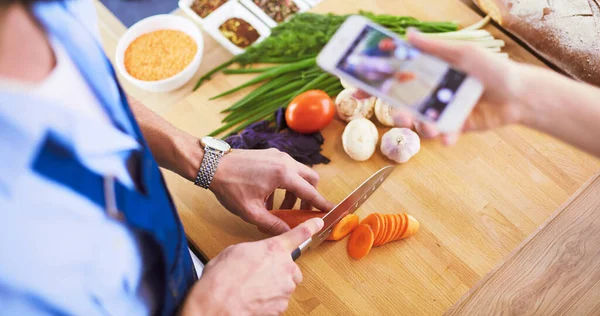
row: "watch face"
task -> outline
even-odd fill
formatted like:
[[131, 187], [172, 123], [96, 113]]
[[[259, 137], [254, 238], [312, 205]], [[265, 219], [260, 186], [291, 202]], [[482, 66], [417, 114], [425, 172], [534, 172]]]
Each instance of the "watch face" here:
[[230, 145], [226, 142], [222, 140], [207, 136], [203, 137], [201, 141], [204, 146], [212, 148], [223, 152], [227, 152], [231, 149]]

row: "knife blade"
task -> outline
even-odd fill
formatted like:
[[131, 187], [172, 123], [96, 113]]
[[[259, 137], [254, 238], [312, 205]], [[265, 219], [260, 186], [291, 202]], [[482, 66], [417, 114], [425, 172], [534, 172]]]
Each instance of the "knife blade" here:
[[395, 166], [391, 165], [382, 168], [365, 181], [357, 188], [323, 217], [324, 225], [322, 229], [310, 238], [305, 241], [296, 249], [292, 253], [292, 259], [295, 261], [305, 251], [318, 247], [330, 234], [334, 226], [345, 216], [354, 212], [376, 191], [392, 172]]

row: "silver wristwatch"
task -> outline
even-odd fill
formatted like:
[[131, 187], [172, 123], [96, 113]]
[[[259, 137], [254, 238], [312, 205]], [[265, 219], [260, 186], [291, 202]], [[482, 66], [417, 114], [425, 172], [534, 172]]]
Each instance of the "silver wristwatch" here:
[[208, 189], [216, 172], [221, 157], [230, 152], [231, 148], [229, 144], [222, 140], [207, 136], [201, 139], [201, 144], [204, 148], [204, 154], [201, 165], [194, 183], [196, 185]]

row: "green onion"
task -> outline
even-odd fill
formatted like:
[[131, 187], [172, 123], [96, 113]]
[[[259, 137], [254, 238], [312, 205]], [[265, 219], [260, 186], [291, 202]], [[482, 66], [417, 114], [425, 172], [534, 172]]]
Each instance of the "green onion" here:
[[209, 99], [213, 100], [230, 94], [238, 91], [242, 89], [265, 80], [273, 78], [284, 73], [302, 69], [314, 66], [316, 62], [316, 58], [309, 58], [295, 63], [282, 65], [263, 73], [243, 84], [235, 88], [229, 90]]
[[257, 73], [261, 73], [272, 70], [278, 66], [271, 66], [273, 67], [253, 68], [246, 68], [228, 69], [224, 69], [223, 72], [225, 74], [244, 74]]

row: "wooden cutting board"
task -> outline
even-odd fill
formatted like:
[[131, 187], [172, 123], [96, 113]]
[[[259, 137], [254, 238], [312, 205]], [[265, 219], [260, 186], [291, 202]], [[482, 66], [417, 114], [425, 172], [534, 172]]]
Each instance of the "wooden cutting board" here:
[[[544, 221], [553, 211], [585, 182], [600, 166], [598, 161], [544, 135], [519, 127], [511, 127], [492, 132], [464, 136], [455, 147], [446, 148], [433, 141], [424, 141], [420, 153], [407, 163], [397, 167], [395, 172], [357, 213], [362, 218], [372, 212], [408, 212], [421, 221], [421, 230], [412, 238], [376, 248], [362, 261], [351, 260], [346, 253], [346, 240], [335, 243], [327, 243], [303, 256], [298, 262], [304, 274], [304, 281], [295, 292], [287, 315], [440, 315]], [[165, 175], [191, 242], [210, 259], [229, 245], [266, 238], [253, 227], [227, 212], [210, 193], [165, 170]], [[130, 85], [125, 85], [127, 92], [132, 94], [180, 128], [198, 136], [204, 135], [221, 125], [219, 111], [238, 99], [242, 94], [209, 102], [209, 97], [241, 83], [251, 77], [218, 75], [196, 92], [191, 93], [192, 82], [185, 87], [170, 94], [156, 94], [139, 91]], [[338, 202], [379, 168], [390, 163], [377, 152], [368, 162], [359, 163], [351, 160], [343, 151], [340, 138], [344, 125], [336, 120], [324, 132], [325, 139], [324, 154], [333, 160], [330, 164], [314, 167], [322, 175], [318, 188], [331, 201]], [[459, 0], [414, 0], [392, 1], [326, 0], [315, 9], [319, 12], [353, 13], [361, 9], [382, 13], [413, 16], [426, 20], [455, 20], [464, 26], [476, 22], [480, 17]], [[113, 58], [115, 42], [124, 29], [99, 5], [101, 16], [101, 33], [107, 53]], [[200, 73], [205, 72], [231, 56], [206, 35], [204, 58]], [[524, 49], [508, 39], [498, 30], [488, 27], [495, 35], [506, 40], [508, 45], [505, 50], [513, 59], [538, 65], [543, 65]]]

